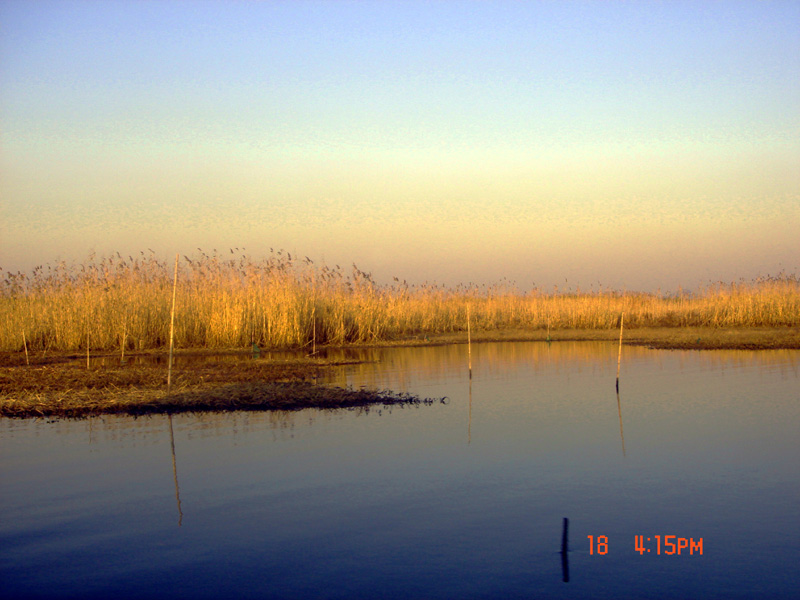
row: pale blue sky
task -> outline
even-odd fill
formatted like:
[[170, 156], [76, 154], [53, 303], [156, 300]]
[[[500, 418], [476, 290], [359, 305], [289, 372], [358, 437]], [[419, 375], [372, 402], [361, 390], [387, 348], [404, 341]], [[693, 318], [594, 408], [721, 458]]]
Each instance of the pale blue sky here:
[[257, 258], [274, 246], [332, 263], [356, 263], [382, 281], [492, 282], [507, 276], [522, 287], [562, 285], [664, 290], [800, 268], [800, 3], [796, 2], [23, 2], [3, 0], [0, 9], [0, 268], [15, 271], [62, 258], [82, 262], [90, 252], [130, 254], [151, 247], [161, 255], [241, 246]]

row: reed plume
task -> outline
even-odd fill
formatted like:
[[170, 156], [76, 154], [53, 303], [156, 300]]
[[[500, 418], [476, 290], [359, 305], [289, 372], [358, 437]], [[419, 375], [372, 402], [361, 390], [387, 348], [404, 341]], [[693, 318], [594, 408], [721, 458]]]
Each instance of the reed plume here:
[[[376, 283], [370, 274], [353, 265], [348, 271], [339, 266], [318, 265], [277, 250], [257, 260], [242, 252], [223, 255], [215, 251], [209, 254], [199, 250], [192, 256], [182, 256], [175, 307], [174, 344], [179, 348], [287, 348], [353, 344], [443, 333], [466, 332], [465, 314], [468, 306], [471, 332], [510, 329], [614, 329], [624, 311], [626, 330], [647, 327], [795, 327], [800, 325], [800, 279], [795, 275], [768, 276], [749, 282], [711, 284], [693, 293], [681, 291], [668, 295], [611, 291], [520, 290], [506, 279], [494, 285], [460, 285], [452, 289], [436, 283], [413, 285], [395, 278], [389, 286]], [[169, 264], [141, 251], [138, 256], [90, 257], [84, 265], [37, 266], [31, 274], [3, 272], [0, 284], [0, 351], [90, 351], [119, 351], [166, 348], [169, 344], [173, 277]]]

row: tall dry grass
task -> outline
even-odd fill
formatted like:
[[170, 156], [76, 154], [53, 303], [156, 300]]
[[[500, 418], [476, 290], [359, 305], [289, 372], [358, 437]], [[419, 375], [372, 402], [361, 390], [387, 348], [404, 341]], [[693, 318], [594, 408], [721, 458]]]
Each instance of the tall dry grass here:
[[[184, 348], [244, 348], [255, 344], [271, 348], [296, 348], [319, 344], [348, 344], [465, 330], [468, 306], [473, 330], [528, 329], [611, 329], [619, 326], [620, 313], [625, 312], [625, 328], [700, 326], [723, 327], [775, 327], [800, 325], [800, 280], [795, 274], [766, 277], [750, 282], [710, 285], [696, 292], [669, 295], [599, 291], [520, 291], [510, 284], [448, 288], [434, 284], [410, 285], [396, 279], [389, 285], [380, 285], [354, 265], [349, 269], [320, 265], [279, 250], [258, 261], [232, 248], [229, 254], [201, 252], [180, 258], [175, 323], [175, 345]], [[85, 264], [38, 267], [30, 274], [5, 272], [0, 287], [0, 351], [23, 351], [23, 335], [29, 351], [82, 351], [89, 340], [93, 351], [164, 348], [169, 342], [172, 268], [152, 253], [126, 257], [89, 257]]]

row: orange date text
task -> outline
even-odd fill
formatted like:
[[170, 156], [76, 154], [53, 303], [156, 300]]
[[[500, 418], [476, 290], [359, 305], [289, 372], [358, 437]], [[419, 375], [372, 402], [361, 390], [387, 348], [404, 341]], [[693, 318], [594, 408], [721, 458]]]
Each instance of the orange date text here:
[[646, 537], [643, 535], [635, 535], [634, 545], [636, 551], [643, 555], [647, 553], [674, 555], [691, 554], [703, 554], [703, 538], [696, 539], [680, 537], [673, 535], [654, 535], [650, 537]]
[[[634, 548], [640, 555], [649, 554], [662, 555], [693, 555], [697, 554], [702, 555], [704, 550], [703, 537], [698, 539], [681, 537], [674, 535], [653, 535], [649, 537], [642, 535], [634, 535]], [[609, 551], [609, 537], [604, 535], [588, 535], [589, 555], [606, 555]]]

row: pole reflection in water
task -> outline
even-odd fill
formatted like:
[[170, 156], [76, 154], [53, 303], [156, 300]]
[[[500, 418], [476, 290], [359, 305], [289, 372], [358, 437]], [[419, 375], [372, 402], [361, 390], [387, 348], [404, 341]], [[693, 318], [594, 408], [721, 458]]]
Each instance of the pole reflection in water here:
[[563, 520], [562, 541], [561, 547], [562, 577], [562, 581], [567, 584], [569, 581], [568, 540], [568, 531], [569, 519], [565, 517]]
[[617, 390], [617, 399], [618, 411], [620, 430], [620, 434], [622, 446], [623, 457], [627, 456], [626, 455], [623, 428], [623, 422], [621, 413], [621, 409], [620, 396]]
[[179, 487], [177, 473], [176, 459], [174, 438], [172, 418], [170, 413], [168, 417], [172, 458], [173, 471], [177, 506], [179, 517], [178, 522], [179, 528], [182, 524], [182, 518], [183, 516], [181, 508], [181, 503], [179, 495]]
[[468, 444], [472, 443], [471, 442], [471, 429], [472, 407], [472, 380], [470, 377], [469, 384], [469, 397], [468, 420]]

